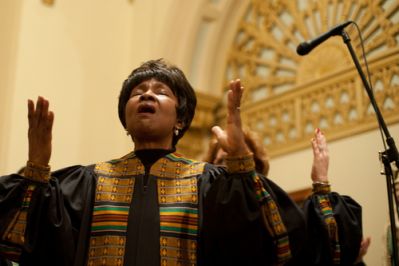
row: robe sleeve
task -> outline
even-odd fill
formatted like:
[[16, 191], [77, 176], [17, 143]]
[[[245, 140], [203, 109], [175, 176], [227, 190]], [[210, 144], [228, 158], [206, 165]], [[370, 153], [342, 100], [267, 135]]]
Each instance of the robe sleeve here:
[[[22, 202], [25, 196], [27, 188], [22, 179], [19, 175], [12, 174], [12, 175], [0, 177], [0, 251], [1, 256], [10, 259], [14, 261], [18, 261], [21, 253], [21, 249], [15, 242], [20, 239], [22, 235], [17, 233], [22, 229], [17, 230], [16, 221], [21, 215], [21, 210], [23, 210]], [[11, 231], [15, 231], [14, 235]], [[14, 241], [10, 238], [14, 237]], [[13, 226], [16, 229], [12, 230]]]
[[262, 177], [263, 186], [270, 194], [276, 203], [286, 229], [289, 239], [289, 246], [291, 254], [291, 259], [285, 264], [290, 265], [308, 265], [307, 250], [306, 248], [307, 244], [307, 236], [306, 232], [307, 226], [305, 216], [302, 209], [297, 205], [285, 191], [272, 181], [266, 177]]
[[[268, 183], [265, 178], [257, 174], [253, 168], [242, 167], [243, 162], [235, 161], [236, 166], [225, 169], [209, 165], [206, 167], [205, 174], [201, 181], [200, 187], [201, 195], [200, 205], [203, 216], [201, 223], [200, 249], [202, 261], [202, 265], [273, 265], [281, 262], [281, 258], [289, 260], [292, 253], [285, 258], [286, 251], [290, 252], [288, 243], [290, 238], [294, 236], [293, 241], [303, 241], [305, 222], [301, 211], [280, 188], [275, 193], [272, 188], [278, 188], [274, 183]], [[265, 207], [269, 217], [265, 217]], [[282, 212], [280, 204], [285, 208]], [[279, 258], [278, 254], [284, 256]], [[297, 248], [294, 253], [298, 252]]]
[[261, 260], [258, 256], [263, 255], [259, 251], [263, 248], [262, 235], [260, 232], [264, 231], [259, 210], [259, 204], [256, 197], [253, 181], [251, 177], [252, 173], [228, 174], [226, 170], [222, 168], [217, 168], [207, 165], [207, 169], [204, 175], [201, 179], [200, 190], [200, 211], [202, 220], [200, 224], [200, 265], [254, 265], [254, 261]]
[[8, 260], [0, 258], [0, 266], [12, 266], [12, 262]]
[[314, 194], [304, 203], [304, 210], [308, 223], [309, 253], [314, 255], [312, 265], [353, 265], [358, 256], [362, 235], [362, 225], [361, 206], [350, 197], [340, 195], [337, 193], [333, 192], [325, 194]]
[[[58, 261], [56, 265], [73, 265], [78, 251], [79, 240], [86, 240], [81, 237], [82, 233], [82, 222], [88, 220], [85, 216], [93, 195], [92, 190], [95, 182], [94, 175], [90, 167], [74, 166], [54, 172], [47, 182], [40, 182], [17, 175], [2, 176], [0, 180], [0, 251], [3, 255], [13, 260], [18, 259], [20, 265], [54, 265], [54, 261]], [[18, 257], [10, 257], [10, 254]]]

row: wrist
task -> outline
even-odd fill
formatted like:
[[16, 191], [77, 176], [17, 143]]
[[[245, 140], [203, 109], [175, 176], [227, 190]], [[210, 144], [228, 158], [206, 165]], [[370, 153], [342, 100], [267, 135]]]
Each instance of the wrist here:
[[231, 156], [227, 156], [225, 159], [226, 166], [228, 170], [229, 173], [240, 173], [253, 171], [255, 168], [255, 164], [252, 153], [248, 153], [250, 154], [243, 155]]
[[329, 181], [325, 179], [316, 179], [318, 180], [313, 180], [312, 184], [329, 184]]
[[313, 193], [318, 194], [327, 194], [331, 192], [331, 187], [328, 181], [313, 181], [312, 188], [313, 186]]
[[243, 145], [242, 147], [234, 149], [235, 150], [229, 150], [227, 153], [227, 157], [233, 157], [231, 158], [238, 157], [245, 157], [249, 155], [252, 155], [252, 152], [248, 149], [246, 145]]
[[45, 165], [28, 160], [26, 166], [24, 170], [24, 177], [27, 179], [34, 181], [43, 183], [47, 183], [49, 181], [50, 177], [50, 167], [49, 165]]
[[37, 156], [29, 156], [28, 158], [28, 162], [33, 163], [35, 165], [45, 167], [49, 166], [49, 159], [47, 158], [41, 158]]
[[316, 174], [312, 172], [311, 177], [312, 181], [317, 183], [317, 182], [322, 183], [328, 183], [329, 181], [327, 174], [323, 175], [319, 174]]

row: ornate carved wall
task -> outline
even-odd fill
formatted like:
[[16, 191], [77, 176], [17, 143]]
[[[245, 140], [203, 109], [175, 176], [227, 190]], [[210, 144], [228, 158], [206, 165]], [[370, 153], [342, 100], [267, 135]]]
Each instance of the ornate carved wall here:
[[[399, 2], [391, 0], [382, 1], [362, 0], [351, 1], [337, 0], [281, 0], [277, 1], [249, 0], [240, 2], [241, 17], [236, 24], [232, 23], [223, 25], [235, 28], [229, 51], [220, 50], [215, 45], [218, 54], [227, 53], [223, 84], [212, 84], [215, 89], [221, 89], [230, 79], [240, 77], [246, 88], [241, 111], [244, 123], [259, 133], [271, 156], [276, 156], [307, 147], [314, 128], [318, 127], [325, 131], [330, 141], [378, 128], [374, 112], [346, 46], [341, 37], [332, 37], [304, 57], [296, 55], [296, 47], [300, 42], [314, 38], [336, 25], [348, 20], [353, 20], [358, 24], [363, 37], [365, 54], [369, 63], [371, 81], [377, 102], [387, 123], [395, 123], [399, 121]], [[187, 155], [199, 158], [205, 149], [212, 125], [221, 123], [225, 114], [222, 97], [212, 96], [206, 93], [200, 93], [198, 101], [197, 114], [190, 130], [179, 144], [179, 149]], [[346, 29], [359, 59], [363, 62], [359, 35], [354, 26], [350, 25]], [[230, 10], [224, 0], [218, 1], [203, 1], [216, 8]], [[213, 66], [206, 67], [208, 73], [220, 73], [219, 66], [216, 62]], [[211, 23], [219, 23], [218, 19], [214, 19]], [[235, 15], [229, 19], [236, 22]], [[226, 41], [220, 36], [221, 42]]]
[[[276, 1], [251, 0], [238, 26], [226, 66], [225, 75], [226, 84], [231, 78], [240, 77], [245, 85], [246, 91], [241, 109], [244, 121], [250, 127], [259, 133], [272, 156], [307, 147], [314, 128], [318, 127], [324, 130], [330, 140], [341, 138], [376, 128], [377, 124], [374, 112], [346, 46], [341, 37], [332, 37], [315, 49], [307, 56], [301, 57], [296, 54], [296, 47], [302, 41], [314, 38], [336, 25], [347, 20], [353, 20], [358, 24], [364, 40], [364, 47], [371, 75], [371, 82], [377, 102], [387, 123], [399, 122], [399, 1], [379, 1], [367, 0], [345, 1], [341, 0], [305, 1], [280, 0]], [[351, 39], [360, 61], [361, 53], [360, 39], [355, 27], [351, 25], [346, 29]], [[223, 117], [225, 108], [218, 115], [219, 119]]]

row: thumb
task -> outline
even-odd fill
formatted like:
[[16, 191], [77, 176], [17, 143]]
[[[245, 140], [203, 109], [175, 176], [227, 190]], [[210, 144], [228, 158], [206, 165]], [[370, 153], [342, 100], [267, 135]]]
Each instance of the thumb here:
[[214, 126], [213, 128], [212, 126], [212, 131], [214, 135], [215, 135], [219, 142], [220, 142], [220, 140], [224, 137], [225, 133], [223, 129], [222, 129], [218, 126]]

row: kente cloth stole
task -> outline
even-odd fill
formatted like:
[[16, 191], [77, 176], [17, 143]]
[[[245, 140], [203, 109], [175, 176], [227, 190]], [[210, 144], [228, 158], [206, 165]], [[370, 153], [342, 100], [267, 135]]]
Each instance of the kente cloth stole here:
[[[160, 218], [160, 262], [162, 266], [171, 265], [197, 265], [198, 211], [198, 197], [197, 178], [203, 171], [206, 164], [186, 159], [176, 153], [171, 153], [158, 160], [150, 169], [150, 175], [157, 177], [157, 187]], [[119, 159], [95, 165], [95, 171], [98, 176], [92, 222], [88, 260], [88, 265], [124, 265], [124, 260], [129, 209], [133, 195], [135, 176], [144, 175], [144, 167], [133, 152]]]
[[283, 265], [292, 258], [291, 253], [289, 239], [286, 228], [281, 217], [278, 207], [271, 195], [266, 191], [257, 175], [254, 175], [255, 190], [258, 200], [261, 205], [261, 211], [263, 222], [267, 230], [273, 239], [276, 249], [277, 261], [277, 265]]
[[36, 184], [29, 184], [26, 189], [24, 197], [22, 201], [21, 207], [14, 217], [10, 224], [6, 228], [4, 235], [0, 237], [8, 244], [0, 244], [0, 252], [4, 257], [14, 261], [18, 262], [22, 251], [21, 247], [23, 247], [25, 243], [25, 235], [27, 223], [28, 211], [31, 201], [33, 192], [36, 188]]
[[319, 202], [319, 206], [322, 216], [323, 214], [324, 225], [327, 230], [329, 236], [330, 242], [330, 246], [332, 254], [333, 260], [333, 264], [336, 265], [340, 265], [341, 250], [340, 247], [339, 240], [338, 227], [335, 219], [333, 213], [333, 211], [328, 195], [317, 195], [317, 198]]

